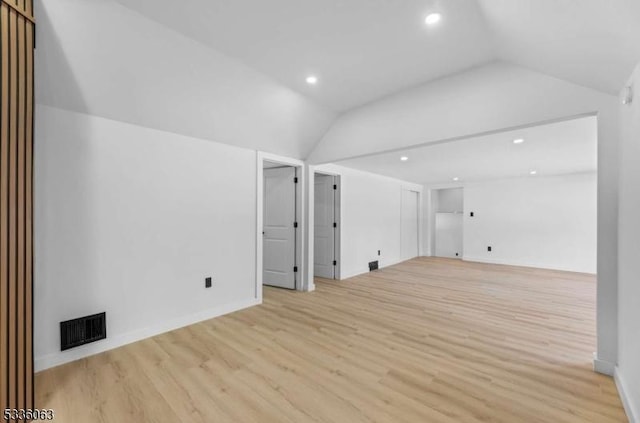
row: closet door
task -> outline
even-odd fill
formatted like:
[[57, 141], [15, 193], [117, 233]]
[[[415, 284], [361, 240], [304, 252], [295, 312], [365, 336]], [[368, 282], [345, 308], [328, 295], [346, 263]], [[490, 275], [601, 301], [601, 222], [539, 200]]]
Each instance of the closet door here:
[[0, 106], [0, 413], [7, 409], [33, 409], [33, 305], [32, 200], [33, 110], [34, 36], [33, 0], [0, 0], [0, 65], [1, 71]]

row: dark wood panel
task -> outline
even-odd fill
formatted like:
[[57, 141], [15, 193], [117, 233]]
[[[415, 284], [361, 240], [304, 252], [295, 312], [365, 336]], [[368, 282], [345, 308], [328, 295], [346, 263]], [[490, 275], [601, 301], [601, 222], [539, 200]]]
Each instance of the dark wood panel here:
[[32, 201], [33, 185], [33, 80], [34, 64], [33, 57], [34, 33], [32, 19], [27, 16], [34, 9], [30, 0], [19, 0], [15, 2], [0, 1], [0, 34], [1, 76], [0, 93], [1, 99], [0, 122], [0, 410], [7, 408], [27, 409], [34, 408], [33, 375], [33, 257], [32, 226], [33, 206]]
[[[25, 223], [25, 147], [26, 91], [25, 86], [26, 82], [25, 33], [25, 18], [17, 15], [17, 30], [16, 34], [17, 56], [16, 68], [17, 72], [17, 98], [16, 107], [17, 123], [16, 132], [17, 152], [16, 171], [17, 175], [16, 208], [16, 286], [17, 295], [16, 320], [17, 331], [16, 350], [16, 401], [19, 409], [25, 409], [26, 385], [25, 363], [26, 359], [25, 342], [26, 331], [25, 322]], [[19, 0], [19, 6], [24, 6], [24, 0]]]
[[8, 361], [9, 371], [9, 404], [17, 404], [17, 391], [15, 387], [17, 376], [17, 316], [17, 268], [17, 251], [16, 247], [17, 241], [17, 173], [16, 165], [17, 161], [17, 124], [18, 120], [16, 103], [17, 95], [17, 40], [15, 34], [17, 27], [17, 13], [11, 11], [9, 15], [9, 94], [10, 99], [9, 116], [9, 195], [8, 202], [9, 206], [8, 227], [9, 260], [8, 264], [9, 280], [9, 331], [9, 357]]
[[33, 0], [0, 0], [0, 4], [6, 5], [6, 6], [20, 15], [21, 15], [34, 24], [34, 19]]
[[33, 200], [33, 147], [34, 107], [34, 38], [33, 23], [26, 23], [26, 30], [26, 139], [25, 188], [26, 192], [25, 231], [25, 260], [26, 264], [25, 279], [26, 292], [25, 297], [25, 310], [26, 343], [25, 347], [26, 353], [26, 400], [27, 408], [35, 408], [34, 401], [33, 336]]
[[9, 284], [7, 271], [8, 267], [8, 150], [8, 122], [9, 104], [8, 89], [9, 85], [8, 22], [9, 8], [1, 2], [0, 14], [1, 82], [0, 95], [1, 99], [0, 116], [0, 401], [2, 406], [6, 405], [8, 400], [8, 350], [7, 346], [8, 334], [8, 296]]

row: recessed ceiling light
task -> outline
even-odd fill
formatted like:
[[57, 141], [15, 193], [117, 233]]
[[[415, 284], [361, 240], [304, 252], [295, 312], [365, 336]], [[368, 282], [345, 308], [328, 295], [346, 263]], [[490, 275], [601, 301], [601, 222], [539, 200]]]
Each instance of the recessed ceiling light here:
[[425, 23], [428, 25], [432, 25], [436, 24], [441, 21], [442, 15], [439, 13], [432, 13], [428, 15], [427, 15], [425, 19]]
[[313, 85], [317, 84], [318, 80], [317, 76], [311, 75], [306, 78], [306, 82], [311, 85]]
[[536, 175], [537, 173], [537, 171], [536, 170], [532, 170], [531, 172], [530, 170], [530, 175]]
[[459, 177], [455, 177], [454, 176], [453, 181], [459, 181]]
[[515, 144], [520, 144], [524, 143], [524, 139], [522, 138], [517, 138], [519, 139], [514, 139], [513, 142]]
[[408, 159], [408, 157], [407, 156], [403, 156], [399, 159], [402, 161], [407, 161]]

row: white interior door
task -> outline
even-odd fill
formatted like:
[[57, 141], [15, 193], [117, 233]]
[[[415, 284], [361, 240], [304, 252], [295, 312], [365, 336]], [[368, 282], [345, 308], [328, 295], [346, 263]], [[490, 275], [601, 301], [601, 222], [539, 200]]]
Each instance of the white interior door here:
[[264, 169], [264, 183], [263, 250], [263, 284], [290, 289], [296, 289], [294, 268], [295, 264], [296, 232], [294, 225], [296, 218], [296, 185], [294, 181], [297, 170], [293, 167], [283, 167], [279, 168]]
[[437, 257], [462, 258], [463, 230], [463, 213], [436, 213], [435, 220], [435, 254]]
[[315, 174], [314, 207], [314, 275], [319, 277], [335, 279], [335, 243], [336, 237], [334, 223], [336, 223], [335, 208], [335, 192], [334, 188], [335, 180], [334, 176]]
[[418, 235], [419, 227], [418, 222], [419, 216], [418, 191], [402, 190], [401, 206], [402, 210], [401, 235], [401, 255], [403, 260], [407, 260], [419, 256], [419, 239]]

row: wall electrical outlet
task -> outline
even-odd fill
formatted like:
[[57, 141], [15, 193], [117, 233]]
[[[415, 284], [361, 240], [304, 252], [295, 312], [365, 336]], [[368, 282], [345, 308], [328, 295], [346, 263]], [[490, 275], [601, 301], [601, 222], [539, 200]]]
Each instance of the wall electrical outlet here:
[[490, 246], [488, 246], [487, 249], [488, 252], [491, 252], [492, 251], [492, 247]]
[[378, 256], [382, 255], [381, 254], [381, 250], [378, 250]]
[[205, 288], [211, 288], [212, 286], [212, 277], [206, 277], [205, 280]]

